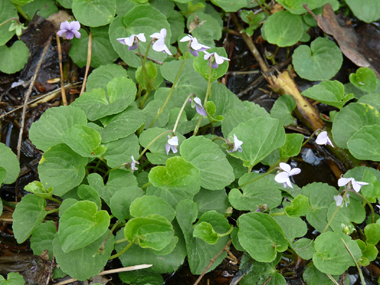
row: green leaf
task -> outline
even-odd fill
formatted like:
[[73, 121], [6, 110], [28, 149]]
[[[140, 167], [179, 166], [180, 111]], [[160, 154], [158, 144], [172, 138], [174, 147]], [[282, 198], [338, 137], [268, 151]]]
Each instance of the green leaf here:
[[114, 0], [105, 1], [99, 0], [88, 1], [84, 0], [73, 0], [72, 6], [72, 10], [75, 17], [81, 24], [86, 26], [93, 27], [97, 27], [106, 25], [112, 22], [116, 11], [116, 1]]
[[123, 272], [119, 273], [119, 277], [123, 282], [127, 284], [142, 285], [160, 285], [164, 284], [164, 282], [163, 278], [160, 274], [149, 271], [149, 269], [145, 269], [141, 270], [137, 270], [128, 272]]
[[[200, 54], [199, 56], [195, 58], [193, 62], [194, 68], [200, 75], [202, 75], [204, 79], [208, 81], [210, 76], [211, 83], [212, 82], [213, 82], [224, 75], [227, 71], [229, 66], [229, 62], [227, 60], [225, 61], [221, 64], [219, 64], [218, 68], [211, 68], [211, 77], [210, 74], [210, 69], [209, 60], [205, 60], [203, 54]], [[221, 47], [217, 48], [211, 48], [206, 51], [210, 53], [216, 52], [219, 56], [223, 57], [228, 58], [227, 54], [224, 48]]]
[[[176, 42], [179, 37], [183, 32], [185, 29], [185, 24], [183, 15], [179, 12], [175, 10], [172, 10], [168, 16], [167, 14], [167, 20], [170, 25], [171, 33], [171, 39], [170, 43], [172, 44]], [[158, 2], [160, 1], [155, 1]]]
[[60, 107], [47, 109], [38, 121], [33, 123], [29, 131], [29, 136], [34, 145], [38, 148], [46, 152], [49, 148], [55, 145], [59, 144], [63, 142], [63, 136], [66, 131], [75, 125], [85, 126], [87, 122], [86, 114], [80, 108], [69, 106], [62, 106]]
[[83, 157], [98, 157], [106, 152], [106, 148], [104, 145], [100, 145], [101, 139], [99, 132], [91, 128], [84, 126], [79, 125], [75, 125], [67, 130], [66, 130], [62, 138], [63, 142], [67, 144], [70, 148]]
[[302, 45], [297, 48], [296, 49], [293, 54], [293, 61], [294, 67], [297, 73], [301, 78], [306, 79], [311, 81], [322, 80], [327, 80], [333, 77], [339, 70], [342, 64], [343, 60], [342, 53], [335, 43], [325, 38], [319, 37], [311, 43], [310, 48], [306, 45]]
[[[222, 27], [220, 24], [221, 17], [218, 13], [214, 14], [210, 14], [210, 11], [206, 12], [198, 11], [194, 14], [189, 16], [187, 20], [186, 26], [189, 31], [190, 29], [190, 24], [195, 23], [196, 27], [193, 29], [192, 34], [201, 43], [207, 46], [212, 47], [215, 45], [214, 40], [220, 40], [222, 36]], [[195, 20], [195, 14], [198, 18]], [[215, 11], [212, 7], [211, 9]], [[199, 22], [198, 19], [199, 18]]]
[[131, 156], [133, 155], [136, 160], [139, 156], [139, 151], [140, 147], [138, 143], [138, 137], [134, 134], [129, 135], [129, 136], [104, 144], [107, 149], [103, 157], [103, 158], [107, 160], [107, 165], [112, 168], [117, 167], [127, 162], [132, 162]]
[[207, 190], [202, 188], [201, 189], [194, 197], [193, 200], [197, 203], [198, 207], [199, 214], [202, 214], [208, 211], [214, 210], [219, 213], [224, 214], [227, 209], [230, 205], [228, 201], [227, 195], [225, 190], [215, 191], [211, 190]]
[[364, 229], [365, 234], [366, 238], [366, 243], [368, 244], [377, 245], [380, 240], [380, 226], [377, 222], [376, 224], [368, 224]]
[[159, 251], [165, 248], [171, 241], [174, 235], [174, 230], [170, 222], [164, 217], [160, 215], [156, 214], [152, 214], [145, 217], [141, 217], [130, 219], [127, 223], [124, 229], [124, 234], [129, 242], [133, 242], [137, 244], [143, 248], [150, 248]]
[[1, 179], [0, 178], [0, 185], [2, 184], [1, 183], [8, 184], [15, 182], [19, 175], [20, 169], [19, 163], [17, 157], [9, 147], [2, 143], [0, 143], [0, 168], [3, 168], [5, 172], [2, 176], [5, 178]]
[[[118, 55], [113, 48], [110, 42], [108, 34], [109, 25], [101, 27], [95, 28], [91, 28], [90, 30], [92, 34], [91, 64], [91, 67], [97, 68], [102, 65], [111, 64], [118, 58]], [[86, 30], [80, 29], [81, 36], [79, 39], [75, 37], [71, 40], [72, 46], [69, 53], [72, 60], [81, 68], [87, 65], [87, 57], [89, 36]]]
[[[165, 146], [167, 142], [169, 133], [163, 135], [159, 138], [148, 148], [151, 153], [147, 153], [147, 157], [152, 164], [164, 164], [169, 158], [180, 155], [177, 153], [175, 154], [171, 152], [167, 155], [165, 150]], [[159, 128], [151, 128], [146, 130], [141, 134], [139, 138], [139, 142], [141, 146], [146, 148], [154, 139], [163, 133], [167, 131], [167, 129]], [[179, 142], [177, 149], [180, 149], [182, 143], [185, 139], [185, 137], [176, 132], [175, 134], [178, 138]]]
[[311, 212], [307, 213], [306, 216], [307, 221], [317, 230], [322, 233], [327, 223], [327, 215], [328, 209], [334, 200], [334, 195], [338, 194], [337, 190], [333, 187], [325, 183], [315, 183], [315, 182], [302, 187], [302, 194], [309, 198], [309, 203], [311, 207]]
[[[220, 238], [216, 244], [210, 245], [201, 239], [193, 237], [194, 230], [193, 225], [197, 218], [198, 213], [197, 204], [190, 200], [187, 199], [179, 202], [176, 208], [177, 220], [184, 235], [186, 243], [187, 255], [191, 272], [197, 275], [201, 274], [208, 265], [210, 261], [218, 252], [222, 250], [230, 237], [225, 236]], [[217, 232], [227, 232], [230, 227], [227, 223], [222, 223], [215, 221], [208, 221]], [[227, 255], [224, 251], [220, 256], [217, 257], [215, 261], [209, 269], [211, 271], [217, 267]]]
[[[330, 226], [331, 229], [336, 232], [342, 232], [342, 224], [345, 226], [355, 226], [351, 223], [359, 224], [363, 222], [366, 214], [363, 205], [358, 201], [354, 199], [350, 199], [350, 203], [348, 203], [347, 207], [343, 207], [339, 209], [331, 223]], [[327, 213], [327, 220], [330, 220], [336, 210], [336, 205], [333, 201], [330, 206]]]
[[[139, 42], [141, 53], [145, 55], [148, 44], [150, 40], [149, 35], [158, 32], [163, 28], [167, 29], [167, 34], [165, 41], [167, 47], [170, 47], [171, 32], [170, 27], [165, 15], [156, 9], [149, 5], [145, 6], [137, 6], [131, 9], [124, 15], [123, 14], [116, 17], [111, 24], [110, 27], [109, 35], [111, 43], [114, 49], [119, 55], [122, 60], [130, 66], [137, 68], [137, 67], [141, 66], [141, 59], [135, 54], [136, 50], [128, 50], [128, 47], [117, 41], [117, 38], [122, 38], [131, 36], [133, 34], [145, 33], [147, 40], [146, 42]], [[157, 60], [162, 61], [167, 57], [167, 54], [162, 52], [156, 52], [151, 47], [147, 55]]]
[[355, 16], [359, 19], [367, 23], [372, 23], [370, 22], [377, 21], [380, 17], [380, 4], [378, 1], [374, 0], [369, 0], [365, 2], [365, 6], [360, 0], [346, 0], [346, 3], [350, 8]]
[[175, 215], [175, 211], [166, 201], [159, 197], [153, 196], [143, 196], [136, 199], [131, 203], [130, 208], [130, 214], [134, 217], [145, 217], [152, 214], [157, 214], [162, 216], [166, 218], [170, 222], [174, 219]]
[[114, 248], [115, 239], [113, 234], [109, 235], [109, 229], [105, 233], [100, 236], [93, 242], [82, 248], [66, 253], [62, 250], [60, 237], [58, 233], [57, 233], [53, 242], [53, 248], [57, 263], [58, 263], [63, 271], [72, 277], [82, 281], [87, 279], [100, 273], [107, 262]]
[[104, 90], [100, 88], [85, 92], [72, 103], [72, 106], [82, 108], [80, 109], [84, 110], [89, 120], [95, 121], [96, 120], [103, 117], [116, 114], [121, 112], [124, 110], [134, 101], [137, 89], [135, 83], [130, 79], [126, 77], [117, 77], [108, 82], [107, 87], [107, 96]]
[[303, 216], [310, 212], [311, 208], [310, 210], [309, 200], [308, 197], [301, 195], [297, 195], [291, 203], [290, 205], [285, 208], [285, 212], [288, 216], [293, 217], [298, 217]]
[[108, 83], [114, 79], [114, 78], [123, 77], [128, 78], [127, 72], [122, 66], [114, 64], [106, 64], [108, 65], [103, 65], [99, 67], [92, 71], [88, 78], [88, 80], [86, 86], [86, 92], [90, 91], [94, 89], [101, 88], [105, 91], [109, 90], [108, 89]]
[[265, 35], [269, 43], [274, 44], [280, 47], [292, 46], [298, 42], [301, 38], [303, 34], [303, 26], [301, 17], [293, 14], [287, 11], [279, 11], [268, 18], [263, 27], [264, 29]]
[[199, 169], [201, 176], [201, 186], [206, 189], [213, 190], [221, 190], [235, 180], [233, 170], [226, 158], [225, 155], [218, 145], [214, 143], [210, 140], [203, 137], [191, 137], [182, 143], [180, 152], [182, 157], [193, 164], [193, 165]]
[[267, 214], [254, 212], [251, 212], [240, 216], [237, 221], [239, 229], [238, 235], [239, 241], [245, 250], [255, 259], [260, 262], [270, 262], [276, 259], [277, 252], [284, 252], [288, 247], [288, 242], [285, 237], [282, 229], [272, 217]]
[[313, 257], [313, 261], [316, 268], [322, 272], [327, 274], [336, 275], [340, 275], [344, 273], [350, 266], [356, 266], [351, 256], [344, 245], [342, 239], [346, 243], [354, 257], [357, 262], [362, 255], [361, 250], [355, 241], [351, 240], [351, 237], [346, 235], [342, 233], [334, 232], [326, 232], [317, 237], [314, 244], [316, 252]]
[[355, 133], [352, 136], [347, 143], [348, 148], [354, 157], [361, 160], [365, 160], [380, 161], [380, 125], [373, 125], [369, 126], [365, 126], [363, 127]]
[[276, 100], [271, 110], [271, 117], [278, 119], [281, 121], [283, 126], [287, 126], [293, 123], [295, 119], [292, 115], [292, 113], [296, 107], [296, 103], [292, 96], [284, 94]]
[[[307, 280], [307, 284], [314, 285], [318, 285], [322, 284], [327, 285], [332, 285], [334, 284], [327, 275], [318, 270], [314, 265], [310, 263], [306, 268], [303, 274], [303, 277], [306, 282]], [[333, 276], [335, 280], [339, 280], [339, 275], [335, 276]]]
[[380, 196], [380, 183], [379, 183], [377, 178], [374, 173], [366, 169], [364, 172], [363, 177], [364, 178], [359, 181], [364, 181], [369, 183], [369, 185], [364, 185], [361, 189], [361, 194], [366, 198], [372, 203], [376, 203], [376, 199]]
[[34, 255], [41, 255], [44, 250], [48, 250], [49, 252], [49, 257], [52, 261], [53, 255], [53, 247], [52, 243], [56, 232], [56, 226], [55, 226], [53, 221], [46, 221], [45, 223], [41, 223], [33, 232], [32, 236], [30, 239], [31, 247], [33, 251]]
[[380, 115], [378, 111], [372, 107], [372, 106], [360, 103], [352, 103], [345, 107], [338, 113], [334, 119], [332, 130], [333, 139], [337, 146], [343, 148], [348, 148], [347, 144], [351, 137], [359, 130], [363, 127], [369, 125], [380, 125]]
[[[281, 204], [282, 197], [281, 192], [278, 188], [278, 183], [274, 179], [274, 175], [267, 175], [267, 176], [250, 183], [242, 188], [243, 194], [239, 190], [235, 188], [230, 191], [228, 197], [231, 204], [235, 209], [240, 210], [250, 210], [248, 211], [256, 210], [258, 206], [262, 205], [267, 204], [269, 209], [275, 208]], [[239, 185], [242, 185], [248, 182], [261, 176], [261, 174], [252, 172], [242, 176], [239, 180]]]
[[25, 284], [25, 281], [22, 275], [17, 272], [9, 272], [7, 276], [7, 280], [6, 282], [3, 276], [0, 276], [0, 285], [20, 285]]
[[90, 201], [79, 201], [64, 212], [60, 219], [60, 223], [58, 232], [61, 246], [64, 253], [68, 253], [82, 248], [94, 242], [106, 232], [110, 222], [110, 218], [107, 212], [103, 210], [99, 211], [96, 204]]
[[[164, 101], [158, 100], [152, 100], [144, 107], [143, 112], [146, 116], [145, 128], [148, 129], [148, 128], [155, 118], [158, 113], [164, 105]], [[166, 107], [158, 118], [155, 122], [152, 127], [164, 127], [167, 125], [170, 115], [169, 108]]]
[[17, 204], [15, 210], [13, 214], [13, 227], [14, 235], [18, 243], [20, 244], [27, 240], [27, 239], [32, 233], [35, 229], [38, 226], [42, 223], [46, 215], [45, 209], [46, 203], [45, 199], [31, 194], [28, 194], [21, 199], [20, 203]]
[[335, 81], [324, 81], [318, 84], [313, 86], [302, 92], [302, 95], [325, 104], [341, 109], [347, 102], [354, 98], [353, 93], [347, 94], [344, 93], [344, 85], [338, 81], [334, 80]]
[[277, 2], [284, 6], [285, 9], [294, 14], [302, 14], [307, 12], [302, 5], [303, 3], [307, 4], [311, 11], [312, 10], [317, 9], [315, 8], [321, 7], [325, 4], [329, 2], [328, 0], [278, 0]]
[[23, 6], [22, 10], [32, 19], [35, 13], [40, 16], [46, 18], [47, 18], [51, 15], [58, 12], [58, 8], [56, 5], [54, 0], [34, 0], [34, 1]]
[[380, 93], [372, 93], [365, 95], [359, 98], [358, 103], [362, 103], [370, 105], [374, 107], [375, 109], [380, 110]]
[[112, 214], [117, 218], [123, 222], [127, 219], [131, 218], [130, 210], [130, 206], [132, 202], [136, 200], [138, 198], [143, 196], [144, 195], [144, 191], [140, 188], [136, 186], [132, 186], [130, 187], [126, 187], [115, 192], [112, 196], [109, 203], [111, 210]]
[[315, 252], [314, 247], [314, 241], [306, 238], [303, 238], [299, 239], [292, 244], [290, 244], [291, 248], [303, 259], [308, 260], [312, 258]]
[[158, 66], [151, 61], [149, 61], [145, 64], [145, 68], [149, 78], [151, 84], [147, 84], [145, 72], [142, 70], [142, 66], [138, 67], [136, 71], [135, 72], [135, 77], [137, 82], [140, 82], [140, 76], [142, 80], [142, 88], [148, 90], [148, 88], [152, 89], [151, 83], [154, 87], [156, 89], [159, 87], [163, 80], [162, 76], [159, 72], [156, 66]]
[[57, 0], [57, 2], [65, 8], [68, 9], [72, 9], [72, 4], [73, 0]]
[[102, 142], [106, 143], [120, 139], [129, 136], [137, 130], [144, 124], [145, 120], [145, 116], [142, 111], [135, 107], [131, 105], [127, 109], [120, 113], [116, 115], [107, 116], [102, 118], [101, 121], [104, 127], [99, 132], [102, 138]]
[[[2, 23], [11, 18], [17, 18], [18, 16], [17, 10], [15, 6], [9, 1], [1, 1], [0, 4], [0, 23]], [[15, 30], [9, 31], [9, 29], [12, 24], [12, 21], [0, 26], [0, 46], [2, 46], [6, 44], [13, 36], [15, 34]]]
[[284, 277], [280, 274], [276, 268], [277, 263], [276, 261], [268, 263], [264, 263], [256, 261], [253, 261], [250, 257], [250, 259], [247, 263], [243, 263], [244, 268], [250, 267], [247, 272], [239, 283], [239, 284], [244, 285], [260, 284], [264, 280], [270, 280], [269, 284], [280, 285], [286, 285], [286, 281]]
[[45, 189], [52, 187], [54, 188], [53, 195], [61, 196], [81, 183], [85, 175], [85, 167], [88, 162], [88, 158], [82, 157], [73, 151], [65, 144], [60, 144], [52, 147], [47, 151], [46, 151], [42, 157], [38, 167], [40, 181], [44, 184]]
[[220, 228], [226, 229], [230, 227], [229, 223], [225, 216], [213, 210], [205, 213], [200, 217], [194, 228], [193, 236], [199, 238], [200, 238], [209, 244], [212, 245], [216, 244], [221, 236], [227, 232], [227, 230], [223, 232], [219, 232], [215, 231], [214, 227], [218, 226]]
[[281, 158], [281, 160], [285, 161], [291, 157], [296, 156], [300, 153], [304, 137], [300, 134], [286, 134], [286, 141], [284, 145], [279, 149]]
[[148, 195], [154, 195], [162, 198], [172, 206], [174, 207], [178, 202], [184, 198], [192, 198], [195, 194], [199, 192], [201, 180], [200, 171], [192, 164], [188, 162], [182, 157], [172, 157], [166, 161], [166, 166], [157, 166], [151, 169], [149, 176], [149, 180], [156, 189], [147, 192]]
[[102, 205], [98, 192], [92, 187], [88, 185], [84, 184], [81, 184], [77, 189], [77, 193], [80, 199], [85, 200], [87, 200], [93, 202], [97, 205], [98, 210], [101, 209]]
[[[174, 249], [171, 253], [163, 255], [146, 248], [142, 248], [138, 245], [134, 244], [129, 248], [127, 252], [119, 256], [119, 258], [123, 266], [133, 266], [137, 264], [154, 264], [151, 268], [152, 271], [158, 273], [170, 273], [176, 270], [184, 261], [186, 254], [186, 250], [184, 238], [178, 225], [174, 219], [173, 223], [173, 227], [175, 231], [175, 236], [178, 237], [178, 241]], [[115, 245], [116, 252], [119, 252], [128, 245], [128, 242], [123, 242]], [[125, 240], [123, 227], [116, 235], [116, 240]]]
[[211, 2], [216, 5], [220, 7], [226, 12], [235, 12], [244, 7], [247, 5], [247, 1], [245, 0], [239, 0], [231, 2], [232, 1], [226, 0], [212, 0]]
[[284, 145], [286, 140], [284, 128], [279, 120], [270, 118], [254, 118], [240, 124], [232, 130], [228, 136], [232, 138], [234, 134], [236, 135], [239, 140], [243, 141], [242, 149], [241, 153], [237, 151], [230, 153], [231, 156], [241, 159], [244, 163], [244, 166], [252, 168], [254, 166], [262, 160], [274, 150]]
[[12, 46], [8, 47], [4, 45], [0, 47], [0, 71], [5, 73], [10, 74], [14, 73], [23, 69], [28, 60], [29, 56], [29, 50], [25, 43], [19, 40], [14, 42]]
[[[369, 68], [364, 67], [357, 69], [356, 73], [351, 73], [349, 77], [351, 83], [355, 86], [363, 91], [368, 92], [373, 92], [376, 90], [377, 84], [377, 79], [375, 74], [373, 70]], [[379, 8], [380, 10], [380, 5]], [[379, 16], [380, 18], [380, 13]]]

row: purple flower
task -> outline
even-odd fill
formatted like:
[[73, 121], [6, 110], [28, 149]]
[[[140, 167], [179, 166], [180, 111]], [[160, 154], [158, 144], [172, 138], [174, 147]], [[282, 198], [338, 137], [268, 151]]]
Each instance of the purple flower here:
[[280, 163], [280, 169], [284, 171], [282, 172], [281, 172], [275, 176], [275, 181], [279, 183], [283, 183], [284, 188], [286, 188], [288, 186], [292, 188], [294, 188], [293, 187], [289, 178], [291, 176], [299, 174], [301, 171], [301, 169], [299, 168], [295, 168], [293, 169], [292, 170], [290, 165], [285, 163]]
[[218, 65], [223, 63], [225, 61], [230, 61], [230, 59], [220, 56], [215, 52], [211, 53], [208, 53], [206, 50], [205, 52], [204, 59], [207, 60], [211, 57], [213, 57], [213, 62], [211, 66], [213, 68], [218, 68]]
[[341, 187], [346, 185], [351, 182], [351, 184], [353, 188], [356, 192], [359, 192], [362, 186], [370, 184], [368, 183], [359, 181], [355, 181], [355, 179], [353, 178], [343, 178], [343, 177], [338, 180], [338, 186]]
[[210, 48], [210, 47], [200, 44], [196, 38], [191, 36], [192, 35], [190, 35], [183, 37], [180, 41], [180, 42], [184, 42], [189, 41], [191, 42], [189, 50], [190, 53], [196, 57], [199, 55], [198, 52], [203, 52], [208, 49]]
[[168, 138], [167, 145], [166, 143], [165, 148], [167, 155], [168, 155], [170, 151], [171, 149], [173, 153], [177, 153], [177, 151], [178, 151], [176, 147], [178, 146], [178, 138], [179, 137], [175, 136], [168, 135], [167, 138]]
[[191, 104], [192, 108], [194, 108], [195, 107], [197, 112], [201, 115], [203, 116], [207, 116], [207, 114], [205, 110], [202, 105], [201, 100], [200, 98], [196, 97], [192, 99], [190, 97], [189, 101]]
[[57, 33], [59, 37], [62, 37], [65, 33], [66, 35], [66, 39], [71, 40], [72, 38], [73, 40], [74, 34], [76, 38], [80, 38], [81, 36], [80, 32], [79, 31], [80, 27], [80, 23], [77, 21], [73, 21], [70, 23], [67, 21], [60, 23], [60, 29]]
[[317, 144], [322, 145], [331, 145], [333, 147], [335, 146], [333, 145], [331, 140], [329, 138], [326, 131], [324, 131], [320, 133], [317, 137], [315, 141]]
[[240, 146], [244, 143], [242, 141], [238, 140], [238, 139], [234, 133], [233, 136], [233, 140], [234, 146], [232, 150], [228, 151], [229, 153], [234, 152], [238, 150], [240, 152], [242, 152], [242, 147]]
[[117, 38], [117, 42], [118, 40], [121, 44], [128, 45], [128, 50], [133, 50], [137, 48], [137, 42], [139, 41], [146, 42], [146, 39], [144, 33], [139, 33], [141, 34], [132, 34], [131, 36], [124, 38]]
[[165, 38], [167, 33], [165, 28], [161, 29], [160, 33], [155, 33], [149, 36], [152, 38], [156, 40], [153, 45], [153, 50], [160, 52], [162, 52], [161, 51], [170, 55], [172, 55], [170, 51], [166, 45], [165, 44]]
[[132, 174], [135, 170], [138, 170], [138, 167], [137, 169], [136, 164], [139, 164], [139, 162], [135, 160], [133, 154], [131, 157], [132, 160], [131, 165]]

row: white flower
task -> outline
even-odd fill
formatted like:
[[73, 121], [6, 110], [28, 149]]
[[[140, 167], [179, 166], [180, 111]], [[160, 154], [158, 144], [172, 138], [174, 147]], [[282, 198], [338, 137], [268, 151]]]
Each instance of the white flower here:
[[139, 164], [139, 162], [135, 160], [133, 154], [131, 157], [132, 162], [131, 163], [131, 167], [132, 173], [136, 170], [138, 170], [138, 167], [137, 169], [136, 164]]
[[345, 202], [345, 206], [347, 207], [349, 200], [350, 195], [348, 194], [347, 194], [345, 199], [340, 195], [334, 196], [334, 199], [336, 203], [337, 208], [338, 207], [342, 205], [343, 201]]
[[168, 155], [170, 151], [171, 149], [173, 153], [177, 153], [178, 150], [176, 148], [178, 145], [178, 137], [176, 136], [171, 137], [171, 135], [168, 135], [167, 138], [168, 138], [167, 145], [166, 143], [165, 148], [167, 155]]
[[201, 115], [203, 116], [207, 116], [207, 114], [205, 110], [202, 105], [201, 99], [197, 97], [194, 97], [192, 100], [190, 97], [189, 101], [191, 104], [192, 108], [194, 108], [195, 107], [197, 112]]
[[289, 178], [291, 176], [299, 174], [301, 171], [301, 169], [299, 168], [295, 168], [291, 169], [291, 166], [288, 164], [284, 163], [280, 163], [280, 169], [284, 171], [280, 173], [275, 176], [275, 181], [279, 183], [283, 183], [285, 189], [288, 186], [292, 188], [294, 188], [293, 187]]
[[322, 145], [331, 145], [333, 148], [334, 146], [332, 142], [329, 138], [327, 134], [327, 131], [324, 131], [320, 133], [317, 137], [315, 141], [317, 144]]
[[156, 40], [153, 45], [152, 47], [155, 51], [167, 53], [167, 54], [172, 55], [170, 51], [166, 45], [165, 44], [165, 39], [167, 32], [165, 28], [161, 29], [160, 33], [155, 33], [149, 36], [152, 38]]
[[121, 44], [128, 45], [128, 50], [133, 50], [137, 48], [137, 41], [147, 42], [146, 41], [146, 39], [144, 33], [139, 33], [141, 34], [132, 34], [131, 36], [124, 38], [117, 38], [117, 42], [118, 40]]
[[211, 67], [214, 68], [218, 68], [218, 65], [223, 63], [225, 61], [230, 61], [230, 59], [220, 56], [215, 52], [211, 53], [208, 53], [206, 50], [205, 52], [204, 59], [207, 60], [211, 57], [213, 57], [215, 61], [212, 63]]
[[191, 41], [190, 48], [189, 47], [189, 52], [193, 55], [197, 57], [198, 56], [198, 52], [203, 52], [208, 49], [211, 47], [209, 47], [199, 43], [197, 39], [196, 38], [191, 36], [192, 35], [189, 35], [184, 37], [179, 41], [182, 42]]
[[242, 152], [242, 148], [241, 146], [243, 143], [243, 141], [238, 140], [238, 139], [234, 133], [233, 136], [233, 140], [234, 146], [232, 150], [228, 151], [228, 152], [232, 153], [230, 152], [234, 152], [238, 150], [240, 152]]
[[355, 179], [353, 178], [343, 178], [343, 177], [338, 180], [338, 186], [341, 187], [346, 185], [351, 182], [351, 184], [353, 188], [356, 192], [359, 192], [362, 186], [370, 184], [368, 183], [359, 181], [355, 181]]

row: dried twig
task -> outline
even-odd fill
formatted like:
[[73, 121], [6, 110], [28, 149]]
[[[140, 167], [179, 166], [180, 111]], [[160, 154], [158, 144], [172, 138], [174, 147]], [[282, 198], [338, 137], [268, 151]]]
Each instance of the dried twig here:
[[195, 285], [199, 284], [199, 283], [208, 270], [209, 270], [218, 257], [223, 253], [223, 251], [229, 247], [232, 241], [231, 238], [227, 243], [223, 248], [223, 249], [216, 254], [210, 261], [210, 262], [206, 268], [199, 277], [193, 285]]
[[56, 34], [56, 38], [58, 50], [58, 54], [60, 71], [60, 75], [61, 91], [62, 98], [64, 106], [67, 106], [67, 102], [66, 93], [64, 87], [63, 71], [62, 64], [62, 51], [61, 46], [60, 39], [58, 35], [59, 34]]
[[[118, 269], [114, 269], [100, 272], [98, 275], [103, 275], [117, 273], [131, 271], [149, 268], [153, 266], [152, 264], [141, 264], [143, 265], [138, 265], [120, 268]], [[77, 279], [73, 278], [57, 283], [54, 284], [57, 285], [63, 285], [71, 283], [75, 281], [77, 281]]]
[[[148, 59], [153, 62], [159, 65], [163, 65], [163, 62], [157, 60], [151, 57], [147, 56], [147, 60]], [[140, 56], [140, 54], [137, 52], [134, 53], [139, 56]], [[143, 54], [141, 54], [142, 57], [145, 57], [145, 55]]]
[[[52, 36], [51, 35], [45, 44], [45, 47], [42, 54], [30, 83], [29, 88], [24, 98], [23, 111], [22, 109], [21, 123], [18, 141], [17, 150], [17, 157], [19, 161], [20, 159], [21, 147], [23, 132], [25, 124], [25, 116], [28, 105], [29, 98], [31, 93], [40, 68], [42, 64], [42, 62], [46, 54], [51, 42], [52, 38]], [[17, 197], [17, 192], [16, 195]]]
[[86, 86], [86, 83], [90, 66], [91, 62], [92, 48], [92, 32], [90, 32], [89, 35], [88, 45], [87, 58], [86, 68], [85, 72], [85, 76], [83, 82], [82, 88], [80, 93], [80, 97], [83, 94]]

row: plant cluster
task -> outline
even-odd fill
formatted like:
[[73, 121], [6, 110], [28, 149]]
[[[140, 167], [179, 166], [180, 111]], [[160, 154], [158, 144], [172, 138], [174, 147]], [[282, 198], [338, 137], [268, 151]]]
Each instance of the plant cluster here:
[[[24, 187], [29, 193], [17, 204], [13, 217], [13, 231], [18, 244], [29, 239], [34, 253], [39, 256], [46, 249], [59, 266], [55, 271], [55, 277], [69, 275], [79, 280], [85, 280], [99, 273], [108, 260], [118, 258], [124, 266], [152, 264], [151, 268], [139, 271], [120, 273], [120, 277], [125, 283], [162, 284], [161, 274], [176, 271], [187, 258], [192, 274], [201, 275], [213, 258], [217, 257], [208, 269], [213, 270], [227, 256], [227, 252], [217, 255], [231, 239], [235, 249], [244, 253], [240, 266], [246, 273], [240, 284], [253, 284], [270, 279], [269, 284], [286, 284], [285, 278], [276, 268], [282, 258], [310, 260], [302, 276], [309, 284], [331, 284], [351, 266], [366, 266], [378, 256], [377, 245], [380, 239], [380, 223], [372, 205], [380, 199], [380, 171], [368, 166], [357, 166], [347, 172], [338, 181], [339, 190], [325, 183], [312, 183], [300, 188], [292, 182], [293, 177], [303, 170], [285, 162], [300, 154], [301, 149], [313, 136], [307, 139], [299, 133], [286, 133], [284, 127], [294, 123], [295, 100], [289, 95], [282, 95], [276, 101], [270, 114], [255, 103], [240, 100], [217, 80], [227, 72], [229, 59], [224, 48], [216, 47], [214, 41], [221, 39], [223, 24], [222, 14], [241, 10], [241, 18], [249, 25], [243, 32], [250, 35], [260, 26], [263, 37], [270, 43], [282, 47], [311, 41], [307, 31], [316, 24], [303, 7], [304, 2], [318, 15], [325, 3], [331, 3], [335, 10], [340, 9], [338, 1], [277, 1], [285, 9], [269, 16], [270, 7], [260, 2], [260, 13], [251, 12], [258, 2], [242, 0], [189, 1], [185, 0], [115, 1], [58, 0], [59, 5], [71, 10], [76, 20], [62, 23], [58, 35], [72, 41], [71, 59], [80, 66], [86, 65], [88, 37], [92, 33], [92, 55], [91, 66], [95, 68], [88, 78], [85, 92], [70, 105], [48, 109], [30, 128], [29, 136], [33, 144], [44, 152], [38, 167], [40, 181], [35, 181]], [[295, 73], [306, 80], [324, 80], [302, 92], [304, 96], [334, 107], [326, 128], [315, 130], [317, 144], [343, 151], [353, 156], [357, 165], [362, 161], [380, 161], [380, 147], [379, 80], [370, 68], [360, 68], [349, 76], [350, 83], [346, 85], [331, 79], [341, 67], [343, 56], [338, 46], [330, 39], [318, 37], [309, 44], [299, 45], [292, 54]], [[46, 0], [5, 0], [0, 3], [0, 23], [18, 15], [13, 6], [31, 16], [43, 2], [50, 9], [55, 2]], [[23, 68], [6, 62], [8, 53], [19, 56], [18, 40], [9, 48], [4, 44], [15, 35], [8, 22], [0, 27], [0, 71], [12, 73]], [[16, 180], [20, 169], [16, 156], [4, 144], [0, 144], [0, 183], [10, 184]], [[370, 22], [380, 17], [378, 4], [371, 1], [375, 15], [370, 18], [354, 0], [345, 1], [359, 19]], [[306, 238], [307, 223], [320, 233], [315, 240]], [[259, 164], [269, 166], [264, 174], [252, 169]], [[47, 201], [54, 201], [58, 206], [51, 211], [46, 210]], [[127, 70], [113, 62], [120, 57], [128, 66]], [[367, 209], [370, 213], [363, 231], [355, 225], [365, 222]], [[230, 217], [238, 214], [236, 222]], [[192, 34], [184, 33], [186, 27]]]

